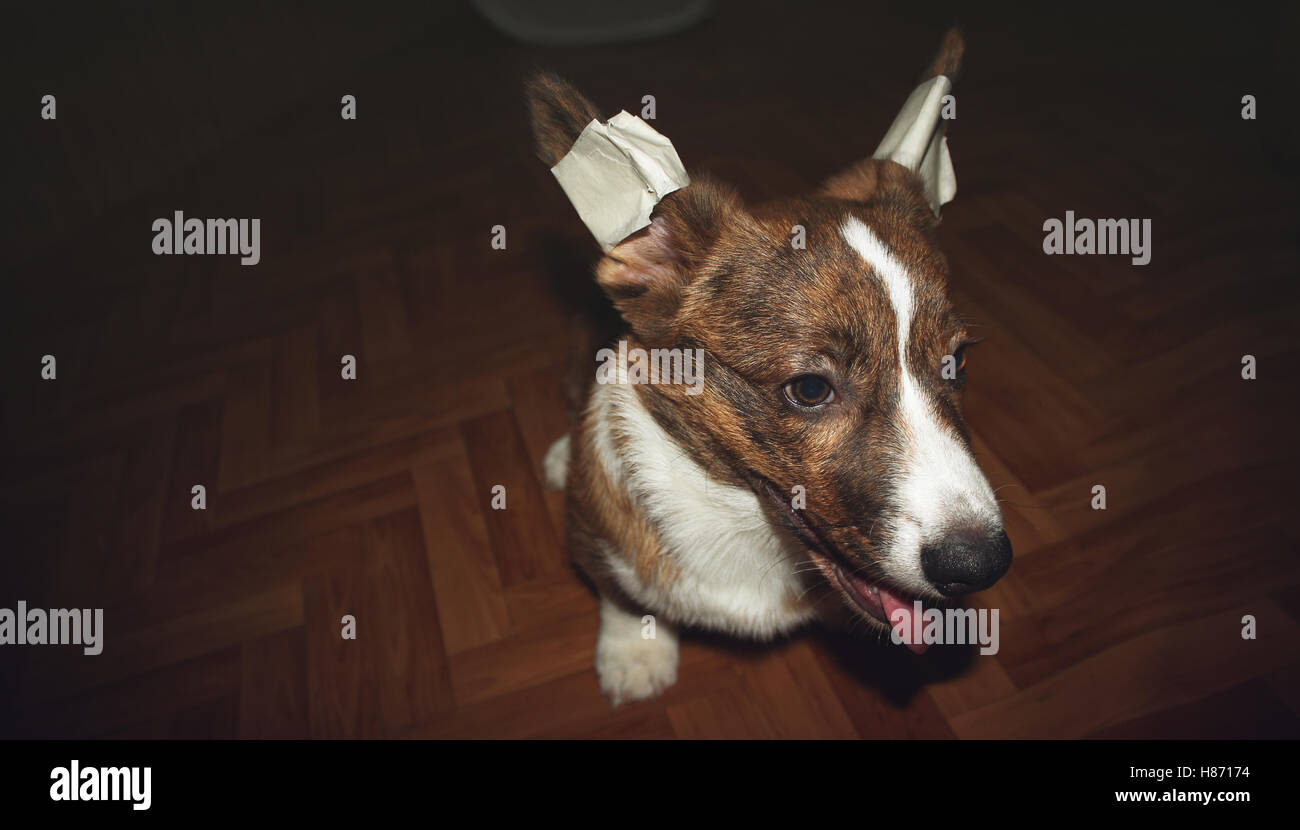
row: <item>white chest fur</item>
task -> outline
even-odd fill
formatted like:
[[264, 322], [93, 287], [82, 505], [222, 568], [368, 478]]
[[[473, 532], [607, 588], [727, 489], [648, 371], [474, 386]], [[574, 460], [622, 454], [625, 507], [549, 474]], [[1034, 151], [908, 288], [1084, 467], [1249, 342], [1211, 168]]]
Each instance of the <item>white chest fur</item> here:
[[590, 402], [595, 414], [594, 455], [616, 486], [624, 487], [654, 525], [680, 574], [667, 589], [641, 582], [630, 559], [618, 551], [605, 551], [609, 565], [624, 590], [650, 613], [663, 613], [676, 623], [699, 626], [758, 638], [770, 638], [797, 626], [814, 616], [810, 604], [800, 600], [806, 587], [796, 570], [808, 566], [808, 553], [770, 525], [754, 492], [713, 480], [653, 419], [630, 384], [597, 384]]

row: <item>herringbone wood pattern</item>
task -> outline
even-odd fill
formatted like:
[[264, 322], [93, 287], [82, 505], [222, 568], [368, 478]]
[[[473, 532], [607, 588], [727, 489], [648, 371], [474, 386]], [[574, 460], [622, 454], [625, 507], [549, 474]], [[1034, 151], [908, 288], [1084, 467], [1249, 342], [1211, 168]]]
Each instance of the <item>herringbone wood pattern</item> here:
[[[35, 62], [31, 101], [60, 78], [59, 121], [22, 123], [27, 208], [7, 236], [15, 264], [6, 289], [4, 529], [0, 606], [105, 607], [104, 655], [50, 647], [0, 651], [4, 734], [33, 736], [770, 737], [1295, 736], [1300, 733], [1300, 538], [1295, 525], [1295, 170], [1271, 152], [1280, 102], [1265, 97], [1272, 18], [1172, 32], [1139, 14], [1124, 31], [1063, 30], [1033, 17], [967, 21], [970, 56], [951, 139], [962, 190], [943, 218], [956, 304], [987, 338], [972, 354], [967, 411], [980, 458], [999, 492], [1018, 557], [1008, 577], [976, 600], [1001, 611], [1001, 652], [990, 658], [942, 648], [922, 658], [813, 630], [764, 648], [696, 634], [685, 641], [679, 682], [660, 701], [609, 709], [591, 669], [597, 602], [566, 562], [561, 497], [539, 487], [540, 457], [566, 427], [561, 388], [573, 304], [583, 298], [592, 247], [549, 174], [531, 156], [519, 87], [535, 64], [564, 71], [611, 112], [656, 94], [659, 122], [689, 164], [732, 180], [751, 200], [796, 192], [871, 150], [951, 17], [838, 19], [844, 10], [774, 12], [726, 3], [707, 24], [673, 39], [618, 49], [546, 50], [509, 44], [464, 10], [411, 8], [418, 21], [359, 22], [326, 9], [300, 42], [298, 20], [247, 10], [254, 25], [211, 26], [132, 19], [124, 47], [81, 76], [58, 50]], [[243, 268], [231, 257], [152, 257], [150, 222], [179, 208], [191, 216], [261, 216], [262, 264]], [[1136, 268], [1121, 257], [1044, 257], [1041, 224], [1069, 209], [1088, 217], [1151, 217], [1153, 263]], [[358, 95], [360, 120], [342, 123], [335, 103], [343, 91]], [[1239, 96], [1261, 94], [1261, 122], [1239, 120]], [[39, 380], [40, 355], [57, 355], [58, 380]], [[1241, 355], [1258, 357], [1259, 380], [1240, 379]], [[358, 380], [340, 378], [341, 355], [357, 355]], [[359, 639], [339, 639], [342, 615], [356, 615]], [[1108, 487], [1108, 510], [1090, 509], [1092, 485]], [[207, 510], [190, 509], [192, 485], [208, 487]], [[493, 485], [507, 486], [508, 510], [489, 508]], [[1258, 618], [1258, 640], [1241, 640], [1242, 615]], [[491, 226], [507, 227], [507, 250], [489, 248]], [[1231, 59], [1201, 61], [1207, 38]]]

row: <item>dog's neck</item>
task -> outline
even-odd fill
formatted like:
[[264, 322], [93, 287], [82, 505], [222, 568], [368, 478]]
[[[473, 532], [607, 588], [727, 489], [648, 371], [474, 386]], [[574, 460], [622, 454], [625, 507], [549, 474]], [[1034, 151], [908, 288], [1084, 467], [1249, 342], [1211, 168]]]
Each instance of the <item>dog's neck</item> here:
[[625, 384], [600, 384], [594, 387], [590, 407], [594, 456], [613, 485], [624, 489], [655, 529], [681, 575], [670, 593], [641, 583], [631, 567], [615, 574], [628, 594], [661, 608], [666, 603], [679, 621], [764, 639], [788, 631], [811, 618], [816, 610], [807, 593], [810, 584], [799, 573], [808, 555], [787, 533], [774, 529], [756, 496], [750, 489], [722, 483], [712, 477], [657, 423], [644, 404], [637, 386]]

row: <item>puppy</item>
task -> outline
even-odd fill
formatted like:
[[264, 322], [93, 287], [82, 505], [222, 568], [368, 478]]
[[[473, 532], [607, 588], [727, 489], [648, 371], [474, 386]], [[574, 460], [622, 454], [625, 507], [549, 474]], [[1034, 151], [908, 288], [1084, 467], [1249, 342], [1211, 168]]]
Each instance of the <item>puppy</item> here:
[[[947, 263], [937, 244], [933, 168], [875, 157], [848, 168], [805, 197], [748, 207], [729, 186], [700, 177], [658, 201], [648, 226], [612, 246], [596, 267], [596, 278], [627, 326], [618, 354], [675, 349], [703, 356], [702, 383], [592, 383], [577, 423], [546, 455], [547, 484], [567, 489], [567, 537], [572, 556], [600, 590], [601, 606], [595, 665], [603, 693], [615, 703], [651, 698], [676, 681], [679, 628], [696, 626], [750, 638], [770, 639], [815, 619], [888, 632], [892, 624], [910, 623], [915, 601], [932, 604], [989, 587], [1007, 571], [1013, 555], [992, 489], [975, 462], [961, 408], [969, 334], [946, 297]], [[554, 75], [533, 78], [527, 90], [540, 157], [551, 166], [563, 158], [598, 112], [586, 98]], [[963, 48], [961, 36], [951, 31], [925, 77], [955, 76]], [[806, 245], [791, 245], [794, 226], [805, 228]], [[628, 378], [627, 358], [617, 357], [616, 376]]]

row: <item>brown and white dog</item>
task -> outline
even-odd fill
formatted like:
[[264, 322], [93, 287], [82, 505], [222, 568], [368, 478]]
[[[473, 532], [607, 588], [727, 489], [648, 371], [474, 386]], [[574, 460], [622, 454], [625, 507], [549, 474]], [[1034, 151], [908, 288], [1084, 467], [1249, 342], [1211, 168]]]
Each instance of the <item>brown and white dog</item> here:
[[[592, 384], [579, 423], [548, 452], [544, 471], [549, 485], [567, 488], [567, 533], [571, 554], [601, 592], [601, 618], [595, 661], [602, 691], [615, 703], [652, 697], [676, 681], [679, 628], [695, 626], [753, 638], [772, 638], [814, 619], [868, 626], [883, 633], [919, 599], [928, 604], [987, 588], [1006, 572], [1013, 556], [992, 489], [975, 462], [962, 412], [965, 349], [972, 339], [946, 299], [947, 263], [936, 242], [937, 221], [919, 175], [894, 161], [870, 158], [836, 175], [811, 196], [749, 207], [727, 186], [703, 177], [660, 200], [648, 226], [610, 249], [596, 268], [597, 281], [622, 316], [630, 349], [702, 349], [706, 357], [703, 390], [672, 384]], [[554, 166], [598, 113], [588, 100], [561, 79], [542, 74], [528, 85], [539, 155]], [[948, 34], [926, 77], [955, 75], [964, 44], [955, 31]], [[791, 228], [806, 228], [806, 247], [791, 246]], [[655, 616], [654, 638], [642, 636], [645, 614]], [[791, 504], [795, 492], [804, 493], [802, 510]]]

